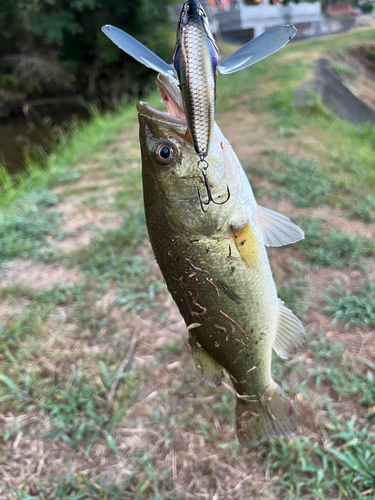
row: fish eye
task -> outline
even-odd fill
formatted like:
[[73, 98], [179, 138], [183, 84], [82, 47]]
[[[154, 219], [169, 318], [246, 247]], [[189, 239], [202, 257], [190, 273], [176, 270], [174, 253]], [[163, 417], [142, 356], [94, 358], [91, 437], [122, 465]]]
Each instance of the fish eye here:
[[166, 165], [172, 162], [173, 158], [174, 158], [173, 149], [170, 145], [164, 144], [158, 144], [155, 149], [154, 151], [155, 157], [158, 162], [163, 165]]
[[205, 17], [205, 14], [203, 10], [202, 9], [198, 9], [198, 13], [201, 17]]

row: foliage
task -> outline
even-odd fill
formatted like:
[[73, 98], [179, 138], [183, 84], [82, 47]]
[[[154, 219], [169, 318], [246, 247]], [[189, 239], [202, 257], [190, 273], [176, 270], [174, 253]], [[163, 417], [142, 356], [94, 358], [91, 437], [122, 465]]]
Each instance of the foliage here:
[[282, 283], [278, 288], [278, 297], [284, 302], [287, 307], [291, 309], [297, 317], [302, 318], [304, 313], [306, 309], [306, 304], [304, 299], [307, 289], [306, 283], [304, 279], [299, 277], [294, 277], [289, 280]]
[[[358, 403], [370, 406], [373, 404], [375, 396], [374, 376], [370, 370], [366, 371], [367, 364], [373, 370], [375, 366], [371, 361], [363, 358], [356, 359], [355, 365], [351, 364], [348, 359], [344, 344], [338, 342], [332, 343], [322, 334], [318, 331], [316, 339], [309, 342], [309, 350], [313, 357], [315, 364], [307, 369], [308, 376], [312, 378], [315, 382], [315, 389], [322, 393], [325, 387], [329, 387], [330, 395], [335, 395], [341, 401], [351, 394], [356, 395]], [[333, 401], [326, 396], [326, 401]]]
[[48, 82], [52, 75], [57, 75], [60, 92], [82, 92], [89, 96], [97, 94], [111, 94], [117, 86], [117, 92], [138, 93], [143, 90], [152, 73], [116, 47], [99, 29], [105, 24], [115, 24], [139, 40], [162, 57], [170, 61], [173, 51], [173, 37], [169, 16], [169, 7], [173, 0], [136, 0], [129, 2], [118, 0], [75, 0], [71, 2], [64, 0], [3, 0], [0, 4], [0, 55], [5, 63], [4, 73], [15, 76], [6, 80], [8, 90], [23, 89], [30, 95], [47, 95], [51, 92]]
[[373, 3], [369, 2], [367, 2], [360, 5], [360, 7], [361, 11], [365, 14], [370, 14], [373, 12], [374, 8], [374, 7]]
[[366, 222], [371, 222], [375, 221], [375, 198], [369, 195], [362, 197], [352, 204], [349, 210], [349, 216], [354, 219], [360, 219]]

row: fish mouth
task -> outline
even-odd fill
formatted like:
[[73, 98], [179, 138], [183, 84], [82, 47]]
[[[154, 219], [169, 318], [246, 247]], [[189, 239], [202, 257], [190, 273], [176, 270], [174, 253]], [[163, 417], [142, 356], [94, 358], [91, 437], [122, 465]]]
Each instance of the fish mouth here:
[[139, 114], [153, 120], [154, 121], [162, 123], [168, 125], [173, 125], [186, 126], [186, 120], [177, 117], [171, 116], [168, 112], [160, 111], [162, 110], [157, 110], [150, 105], [146, 102], [141, 101], [137, 103], [137, 110]]
[[167, 111], [157, 110], [147, 103], [142, 101], [137, 103], [137, 109], [139, 114], [162, 124], [187, 127], [187, 124], [182, 102], [181, 94], [176, 81], [173, 77], [165, 76], [167, 75], [158, 74], [156, 78], [156, 84], [161, 96], [161, 101], [167, 106]]

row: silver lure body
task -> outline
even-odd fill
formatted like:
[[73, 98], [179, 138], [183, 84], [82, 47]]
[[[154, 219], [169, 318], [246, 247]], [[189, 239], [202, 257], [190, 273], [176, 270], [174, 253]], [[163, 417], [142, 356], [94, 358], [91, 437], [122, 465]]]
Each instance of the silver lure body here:
[[197, 0], [189, 0], [183, 5], [177, 35], [177, 40], [174, 57], [174, 66], [178, 77], [187, 124], [195, 151], [200, 159], [204, 159], [208, 154], [214, 122], [216, 93], [216, 70], [219, 59], [217, 49], [204, 11], [200, 4]]

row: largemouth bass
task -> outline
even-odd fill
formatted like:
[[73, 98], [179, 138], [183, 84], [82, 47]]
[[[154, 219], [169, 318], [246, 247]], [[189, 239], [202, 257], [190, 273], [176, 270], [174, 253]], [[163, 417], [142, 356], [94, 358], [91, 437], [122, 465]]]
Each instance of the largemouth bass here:
[[282, 214], [257, 206], [248, 180], [234, 152], [215, 123], [209, 156], [211, 189], [217, 199], [227, 194], [222, 188], [230, 183], [232, 196], [226, 205], [215, 205], [209, 213], [203, 214], [196, 202], [196, 191], [203, 180], [197, 175], [194, 145], [186, 132], [187, 125], [179, 91], [173, 79], [159, 75], [156, 82], [169, 113], [155, 110], [145, 102], [138, 103], [144, 199], [147, 226], [152, 247], [169, 291], [174, 299], [187, 325], [193, 358], [205, 381], [214, 386], [221, 384], [224, 368], [230, 376], [237, 396], [236, 415], [236, 428], [239, 441], [242, 445], [252, 447], [272, 437], [293, 435], [297, 422], [295, 409], [271, 375], [271, 357], [273, 348], [281, 357], [287, 357], [291, 351], [303, 341], [304, 331], [302, 324], [278, 298], [264, 245], [279, 246], [297, 241], [304, 237], [302, 230]]

